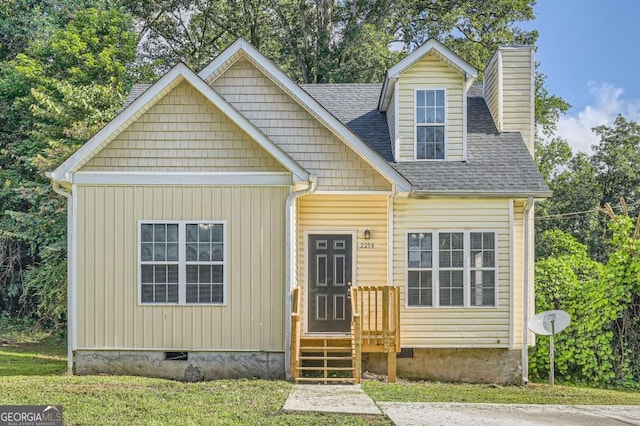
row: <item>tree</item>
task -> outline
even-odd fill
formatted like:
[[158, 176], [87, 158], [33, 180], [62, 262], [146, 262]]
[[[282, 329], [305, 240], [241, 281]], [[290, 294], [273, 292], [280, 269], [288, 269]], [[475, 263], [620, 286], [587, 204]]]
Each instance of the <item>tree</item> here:
[[34, 40], [26, 50], [0, 66], [0, 102], [5, 111], [0, 120], [5, 131], [0, 136], [2, 159], [0, 178], [4, 184], [0, 190], [0, 253], [8, 253], [1, 260], [4, 273], [0, 275], [0, 307], [38, 320], [54, 328], [63, 327], [65, 316], [65, 273], [66, 260], [64, 199], [53, 193], [44, 172], [51, 170], [72, 153], [116, 114], [124, 98], [125, 88], [132, 79], [128, 66], [135, 60], [137, 37], [132, 31], [133, 23], [129, 16], [115, 9], [104, 10], [89, 8], [77, 12], [64, 27], [53, 30], [48, 37]]

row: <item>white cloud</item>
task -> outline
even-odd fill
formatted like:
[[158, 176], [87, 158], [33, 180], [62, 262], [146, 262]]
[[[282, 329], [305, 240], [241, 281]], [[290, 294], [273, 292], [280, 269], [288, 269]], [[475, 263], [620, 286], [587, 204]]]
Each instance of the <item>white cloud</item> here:
[[591, 146], [599, 142], [597, 135], [590, 129], [600, 125], [611, 125], [618, 114], [623, 114], [627, 119], [640, 121], [640, 99], [628, 100], [622, 98], [624, 90], [609, 83], [600, 83], [590, 82], [588, 86], [592, 99], [592, 104], [576, 114], [567, 114], [559, 119], [556, 135], [566, 139], [574, 151], [592, 152]]

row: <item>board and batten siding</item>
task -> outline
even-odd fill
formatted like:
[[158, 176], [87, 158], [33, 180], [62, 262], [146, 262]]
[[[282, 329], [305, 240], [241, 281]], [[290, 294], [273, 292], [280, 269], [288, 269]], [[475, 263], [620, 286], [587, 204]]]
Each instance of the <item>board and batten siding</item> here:
[[213, 171], [217, 172], [238, 171], [265, 172], [286, 172], [287, 170], [208, 100], [187, 82], [183, 81], [163, 97], [82, 167], [80, 171], [169, 171], [196, 172]]
[[[245, 186], [77, 186], [74, 195], [77, 203], [76, 244], [77, 268], [77, 349], [218, 350], [284, 351], [284, 207], [289, 187]], [[227, 301], [225, 306], [158, 306], [138, 304], [138, 220], [226, 220], [227, 278]]]
[[[399, 199], [394, 200], [394, 262], [393, 266], [394, 284], [401, 286], [401, 335], [403, 347], [426, 348], [471, 348], [475, 347], [492, 348], [508, 348], [510, 343], [510, 305], [511, 301], [510, 278], [510, 235], [509, 200], [436, 198], [432, 199]], [[451, 308], [406, 308], [407, 246], [407, 231], [432, 231], [475, 230], [497, 231], [498, 247], [497, 254], [498, 280], [497, 307]]]
[[428, 54], [401, 74], [397, 84], [397, 90], [399, 90], [399, 151], [399, 157], [395, 161], [411, 161], [415, 159], [415, 89], [446, 89], [446, 96], [445, 119], [446, 123], [445, 136], [445, 160], [463, 161], [463, 76], [433, 55]]
[[318, 176], [318, 190], [352, 191], [356, 190], [387, 191], [391, 189], [391, 183], [351, 149], [295, 100], [248, 60], [241, 56], [237, 61], [222, 73], [209, 79], [208, 83], [257, 127], [309, 172]]
[[490, 60], [484, 72], [483, 83], [483, 88], [485, 101], [488, 107], [498, 131], [502, 131], [502, 126], [500, 105], [501, 87], [501, 53], [499, 49], [494, 54]]
[[[387, 278], [388, 242], [388, 221], [387, 217], [388, 203], [388, 197], [384, 195], [317, 195], [313, 194], [297, 199], [297, 282], [301, 289], [302, 305], [304, 322], [306, 325], [306, 286], [307, 280], [306, 253], [306, 232], [310, 231], [330, 234], [335, 231], [355, 231], [356, 238], [352, 243], [355, 248], [356, 256], [354, 260], [356, 266], [353, 285], [385, 285], [389, 282]], [[367, 242], [373, 243], [375, 248], [360, 248], [358, 243], [364, 241], [364, 232], [367, 228], [371, 232], [371, 238]]]

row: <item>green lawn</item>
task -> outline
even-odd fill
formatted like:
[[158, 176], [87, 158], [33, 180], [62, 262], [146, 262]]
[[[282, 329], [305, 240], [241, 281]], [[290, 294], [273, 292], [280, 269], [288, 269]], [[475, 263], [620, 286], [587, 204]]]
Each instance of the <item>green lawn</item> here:
[[66, 376], [66, 357], [64, 353], [64, 342], [54, 339], [46, 339], [40, 342], [18, 343], [7, 341], [0, 336], [0, 381], [0, 404], [17, 405], [25, 404], [50, 405], [63, 405], [65, 424], [212, 424], [363, 425], [386, 425], [391, 424], [385, 416], [354, 416], [313, 414], [305, 415], [280, 413], [292, 384], [285, 381], [247, 380], [226, 380], [196, 383], [184, 383], [168, 380], [123, 376]]
[[[0, 405], [37, 404], [63, 404], [65, 423], [71, 424], [316, 424], [321, 425], [342, 424], [385, 425], [391, 422], [384, 416], [348, 416], [313, 414], [308, 415], [288, 414], [279, 412], [291, 388], [290, 382], [257, 380], [226, 380], [196, 383], [184, 383], [168, 380], [121, 376], [66, 376], [66, 360], [64, 342], [59, 339], [47, 338], [20, 343], [0, 337]], [[547, 385], [533, 384], [526, 387], [450, 384], [427, 382], [404, 382], [389, 384], [371, 380], [363, 383], [364, 390], [376, 401], [429, 402], [469, 402], [559, 404], [640, 404], [640, 393], [561, 386], [551, 387]]]
[[461, 384], [456, 384], [433, 382], [402, 382], [391, 384], [374, 381], [363, 382], [363, 388], [375, 401], [402, 402], [459, 402], [482, 403], [527, 404], [609, 405], [640, 405], [640, 393], [636, 392], [556, 385], [553, 389], [549, 384], [530, 384], [525, 387], [521, 386], [508, 386]]

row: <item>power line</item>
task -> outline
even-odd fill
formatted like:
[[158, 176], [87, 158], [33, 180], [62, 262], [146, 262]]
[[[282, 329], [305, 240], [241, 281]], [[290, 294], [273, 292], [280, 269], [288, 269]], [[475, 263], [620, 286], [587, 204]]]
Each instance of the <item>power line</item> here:
[[[536, 220], [540, 219], [541, 220], [547, 220], [564, 218], [568, 218], [594, 212], [600, 212], [602, 211], [598, 208], [597, 208], [587, 210], [571, 212], [567, 213], [563, 213], [541, 216], [535, 217]], [[640, 205], [640, 200], [635, 202], [627, 205], [627, 209], [633, 208]]]

